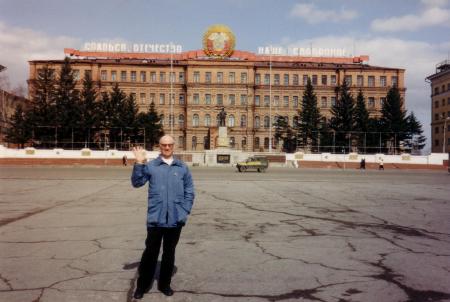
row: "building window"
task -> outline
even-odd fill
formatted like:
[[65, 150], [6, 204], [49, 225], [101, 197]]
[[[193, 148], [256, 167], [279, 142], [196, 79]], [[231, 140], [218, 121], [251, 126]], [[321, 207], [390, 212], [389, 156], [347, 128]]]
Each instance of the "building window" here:
[[318, 76], [316, 75], [312, 75], [312, 85], [317, 85], [318, 83]]
[[285, 86], [289, 85], [289, 74], [284, 74], [284, 80], [283, 81]]
[[260, 106], [260, 95], [255, 95], [255, 101], [254, 99], [255, 105], [256, 106]]
[[235, 82], [235, 72], [229, 72], [229, 82], [230, 84], [234, 84]]
[[145, 104], [146, 96], [146, 94], [144, 93], [140, 93], [140, 98], [141, 104]]
[[184, 83], [185, 81], [185, 79], [184, 72], [179, 72], [179, 81], [180, 83]]
[[364, 86], [364, 79], [363, 75], [357, 75], [357, 86], [361, 87]]
[[199, 104], [199, 94], [197, 93], [196, 92], [193, 96], [193, 103], [195, 104]]
[[178, 118], [178, 123], [180, 127], [180, 128], [184, 128], [185, 119], [183, 114], [180, 114]]
[[386, 100], [386, 97], [381, 97], [380, 100], [380, 105], [381, 107], [385, 104]]
[[175, 94], [169, 94], [169, 104], [174, 104], [175, 96]]
[[254, 120], [254, 126], [255, 128], [259, 128], [260, 126], [260, 117], [258, 116], [256, 116]]
[[211, 126], [211, 116], [208, 114], [206, 114], [205, 117], [205, 126], [207, 127]]
[[255, 137], [254, 140], [254, 147], [255, 149], [259, 149], [260, 141], [259, 137]]
[[280, 75], [278, 74], [274, 74], [274, 85], [280, 85]]
[[439, 120], [439, 116], [438, 113], [435, 113], [434, 119], [437, 120]]
[[169, 125], [172, 126], [174, 125], [175, 119], [174, 121], [174, 116], [175, 115], [171, 114], [169, 116]]
[[136, 95], [136, 93], [132, 92], [131, 94], [130, 92], [130, 96], [133, 100], [137, 100]]
[[121, 71], [121, 81], [127, 81], [127, 72], [125, 71]]
[[293, 106], [294, 108], [298, 108], [299, 104], [298, 100], [298, 96], [293, 96]]
[[243, 94], [240, 96], [241, 103], [240, 101], [241, 105], [242, 106], [246, 106], [247, 104], [247, 95]]
[[321, 84], [326, 86], [327, 84], [327, 75], [322, 75], [321, 78]]
[[265, 74], [264, 77], [264, 84], [266, 85], [270, 85], [270, 74]]
[[111, 81], [117, 81], [117, 72], [115, 71], [111, 71]]
[[160, 99], [159, 103], [160, 105], [164, 105], [165, 103], [165, 94], [160, 94]]
[[150, 75], [150, 79], [152, 83], [156, 83], [157, 79], [156, 81], [156, 72], [151, 72]]
[[150, 96], [150, 103], [155, 104], [155, 93], [151, 93]]
[[269, 139], [270, 138], [266, 137], [264, 139], [264, 148], [267, 149], [269, 148]]
[[352, 86], [352, 76], [350, 75], [346, 75], [344, 79], [347, 85], [348, 86]]
[[293, 85], [299, 85], [299, 77], [296, 73], [294, 76], [293, 74]]
[[283, 103], [284, 107], [289, 107], [289, 96], [284, 96], [283, 99]]
[[375, 101], [374, 97], [369, 97], [368, 100], [368, 107], [370, 108], [374, 108], [375, 106]]
[[141, 71], [140, 74], [140, 81], [142, 82], [146, 82], [146, 74], [148, 74], [144, 71]]
[[84, 77], [86, 78], [90, 77], [88, 78], [92, 79], [92, 71], [90, 70], [85, 70], [84, 73]]
[[337, 84], [336, 75], [331, 75], [330, 78], [330, 84], [334, 86]]
[[279, 107], [280, 103], [280, 97], [278, 96], [274, 96], [273, 105], [275, 107]]
[[245, 137], [243, 137], [241, 141], [241, 147], [244, 151], [247, 147], [247, 138]]
[[176, 76], [175, 72], [170, 72], [169, 75], [170, 75], [169, 77], [169, 81], [170, 83], [174, 83], [176, 78]]
[[445, 106], [445, 99], [442, 99], [442, 106]]
[[321, 96], [321, 106], [322, 108], [326, 108], [327, 106], [327, 99], [324, 95], [322, 98]]
[[248, 73], [244, 72], [242, 73], [241, 74], [241, 84], [246, 84], [247, 82], [247, 74]]
[[179, 94], [179, 103], [180, 105], [184, 105], [185, 103], [185, 95], [183, 94]]
[[131, 71], [131, 76], [130, 74], [131, 80], [132, 82], [136, 82], [136, 71]]
[[437, 134], [439, 133], [439, 127], [435, 127], [435, 129], [434, 133]]
[[391, 85], [393, 86], [397, 86], [398, 84], [398, 77], [396, 76], [392, 76], [391, 79]]
[[256, 75], [255, 73], [255, 85], [259, 85], [261, 80], [261, 76], [258, 72]]
[[217, 94], [217, 105], [218, 105], [222, 106], [223, 104], [223, 94]]
[[264, 128], [269, 128], [270, 126], [270, 118], [269, 116], [265, 116], [264, 119]]
[[207, 83], [211, 83], [211, 72], [206, 72], [205, 75], [205, 82]]
[[161, 114], [160, 117], [160, 124], [163, 125], [165, 124], [165, 118], [164, 114]]
[[439, 140], [436, 139], [434, 142], [436, 147], [439, 146]]
[[234, 127], [235, 125], [235, 120], [234, 115], [230, 114], [232, 115], [229, 115], [228, 122], [228, 126], [230, 127]]
[[235, 96], [234, 94], [230, 94], [228, 98], [229, 98], [229, 103], [232, 107], [233, 106], [235, 105]]
[[387, 85], [387, 83], [386, 76], [380, 76], [380, 86], [382, 87], [386, 87]]
[[192, 138], [192, 149], [195, 150], [196, 150], [197, 144], [197, 138], [198, 137], [194, 136]]
[[160, 72], [160, 83], [165, 83], [166, 81], [166, 76], [165, 72]]
[[303, 85], [306, 86], [308, 81], [308, 77], [309, 79], [308, 75], [303, 75]]
[[107, 81], [107, 72], [106, 70], [102, 70], [101, 73], [101, 80], [103, 81]]
[[194, 83], [199, 83], [200, 81], [200, 73], [197, 71], [194, 72], [194, 78], [193, 76]]
[[375, 77], [373, 76], [368, 76], [368, 86], [370, 87], [374, 87], [375, 85]]
[[217, 72], [217, 83], [223, 83], [223, 72]]
[[205, 104], [210, 105], [211, 103], [211, 95], [209, 94], [205, 94]]
[[264, 105], [265, 107], [269, 107], [270, 105], [270, 97], [267, 95], [265, 95], [264, 98]]
[[241, 118], [240, 123], [240, 127], [246, 127], [247, 123], [247, 120], [246, 115], [242, 115]]
[[199, 125], [199, 116], [198, 114], [194, 114], [193, 117], [192, 122], [192, 126], [194, 127], [198, 127]]
[[435, 106], [433, 107], [438, 108], [439, 106], [439, 101], [435, 101], [434, 104]]
[[331, 98], [331, 105], [332, 107], [336, 106], [336, 97], [334, 96], [332, 97]]
[[235, 137], [230, 137], [230, 146], [231, 148], [235, 148]]
[[[73, 74], [74, 79], [75, 81], [79, 81], [80, 79], [80, 71], [78, 69], [74, 69]], [[42, 70], [39, 70], [38, 73], [39, 75], [42, 74]]]
[[178, 139], [178, 144], [180, 149], [184, 149], [184, 138], [183, 136], [179, 136]]

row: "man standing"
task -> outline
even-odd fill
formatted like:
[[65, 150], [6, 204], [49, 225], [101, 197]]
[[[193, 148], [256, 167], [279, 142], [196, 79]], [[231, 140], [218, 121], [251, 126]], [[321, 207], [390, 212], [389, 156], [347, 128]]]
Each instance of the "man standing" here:
[[134, 147], [133, 150], [136, 160], [131, 178], [132, 186], [140, 187], [149, 182], [148, 193], [147, 230], [146, 246], [142, 256], [139, 268], [139, 275], [134, 295], [134, 299], [141, 299], [149, 290], [155, 271], [161, 244], [163, 241], [163, 251], [158, 286], [158, 290], [167, 296], [172, 296], [174, 292], [170, 286], [175, 259], [175, 250], [183, 227], [191, 210], [194, 199], [194, 187], [190, 171], [184, 162], [173, 157], [174, 140], [170, 135], [165, 135], [159, 140], [160, 153], [159, 157], [146, 164], [145, 150], [141, 147]]

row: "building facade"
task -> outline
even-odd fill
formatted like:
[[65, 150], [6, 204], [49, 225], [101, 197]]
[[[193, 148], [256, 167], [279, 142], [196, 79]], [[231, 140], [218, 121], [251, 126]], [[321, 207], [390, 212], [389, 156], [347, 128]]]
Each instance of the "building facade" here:
[[450, 60], [446, 60], [436, 65], [436, 73], [426, 78], [430, 82], [431, 88], [431, 131], [432, 151], [433, 153], [450, 152]]
[[[136, 53], [85, 51], [65, 49], [65, 54], [72, 57], [72, 65], [80, 89], [82, 77], [89, 72], [101, 91], [109, 91], [116, 82], [125, 93], [134, 94], [140, 110], [147, 110], [150, 104], [154, 103], [158, 113], [163, 114], [164, 133], [172, 134], [177, 142], [177, 150], [203, 150], [208, 147], [215, 149], [218, 133], [218, 113], [224, 107], [227, 114], [226, 121], [231, 148], [249, 151], [269, 151], [269, 137], [275, 133], [270, 128], [277, 116], [286, 116], [292, 125], [301, 107], [302, 98], [308, 77], [312, 81], [318, 100], [318, 105], [324, 118], [330, 119], [330, 111], [337, 98], [336, 87], [346, 81], [350, 85], [352, 94], [356, 97], [360, 88], [364, 93], [371, 116], [379, 116], [382, 104], [390, 87], [397, 84], [403, 99], [405, 94], [404, 69], [371, 66], [366, 63], [368, 56], [350, 57], [324, 57], [276, 55], [259, 54], [231, 49], [231, 37], [211, 42], [205, 34], [204, 49], [171, 54], [155, 53]], [[39, 69], [46, 65], [56, 69], [62, 64], [63, 60], [30, 61], [30, 81], [34, 80]], [[280, 149], [280, 143], [273, 141], [273, 150]]]

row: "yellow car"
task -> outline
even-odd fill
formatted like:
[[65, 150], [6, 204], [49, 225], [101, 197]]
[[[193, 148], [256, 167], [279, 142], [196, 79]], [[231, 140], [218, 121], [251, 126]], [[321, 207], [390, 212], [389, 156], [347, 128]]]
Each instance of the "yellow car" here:
[[236, 166], [239, 172], [244, 172], [248, 170], [255, 170], [259, 172], [265, 172], [265, 171], [268, 167], [268, 161], [266, 157], [258, 156], [252, 156], [254, 157], [250, 157], [243, 162], [238, 162]]

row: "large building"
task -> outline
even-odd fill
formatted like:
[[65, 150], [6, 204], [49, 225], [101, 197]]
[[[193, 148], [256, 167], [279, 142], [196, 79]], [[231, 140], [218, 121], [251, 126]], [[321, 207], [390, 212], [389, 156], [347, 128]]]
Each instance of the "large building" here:
[[[65, 49], [65, 54], [72, 58], [72, 65], [80, 87], [83, 75], [89, 72], [102, 91], [110, 90], [116, 82], [125, 93], [135, 94], [140, 110], [147, 110], [150, 104], [154, 103], [158, 112], [164, 115], [164, 131], [176, 137], [178, 150], [203, 150], [209, 140], [211, 150], [216, 146], [218, 121], [217, 114], [224, 107], [227, 114], [226, 121], [231, 148], [249, 151], [268, 151], [270, 146], [269, 136], [274, 134], [270, 126], [278, 115], [287, 116], [291, 125], [300, 108], [307, 79], [310, 78], [318, 98], [318, 105], [324, 117], [330, 118], [330, 110], [337, 97], [336, 87], [346, 81], [350, 84], [354, 96], [361, 88], [366, 97], [368, 110], [372, 116], [380, 116], [380, 109], [389, 89], [393, 85], [398, 85], [403, 99], [405, 94], [404, 69], [371, 66], [367, 64], [368, 56], [351, 57], [347, 56], [313, 56], [313, 48], [307, 56], [305, 49], [296, 49], [294, 54], [285, 55], [280, 48], [262, 48], [262, 53], [256, 53], [234, 50], [234, 35], [226, 26], [212, 26], [205, 34], [203, 40], [203, 49], [185, 52], [163, 53], [126, 52], [125, 45], [94, 45], [88, 50]], [[47, 64], [56, 69], [62, 64], [62, 60], [30, 60], [30, 81], [34, 80], [39, 69]], [[139, 44], [134, 50], [159, 50], [178, 49], [171, 45]], [[279, 143], [273, 140], [273, 150], [280, 149]], [[324, 49], [322, 53], [331, 54], [331, 50]]]
[[446, 60], [436, 65], [436, 73], [426, 78], [430, 81], [431, 87], [431, 127], [432, 149], [432, 153], [450, 152], [450, 60]]

